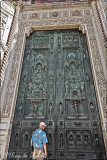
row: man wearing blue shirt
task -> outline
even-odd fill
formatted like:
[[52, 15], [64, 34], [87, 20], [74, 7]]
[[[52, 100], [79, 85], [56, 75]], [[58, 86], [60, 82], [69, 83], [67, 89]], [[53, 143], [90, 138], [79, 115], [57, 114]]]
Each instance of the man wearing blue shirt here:
[[33, 160], [42, 160], [47, 157], [47, 149], [46, 144], [48, 141], [46, 135], [47, 134], [43, 131], [46, 126], [47, 125], [43, 122], [42, 121], [39, 125], [39, 129], [36, 129], [32, 136], [31, 141], [31, 147], [33, 144], [34, 149], [33, 154]]

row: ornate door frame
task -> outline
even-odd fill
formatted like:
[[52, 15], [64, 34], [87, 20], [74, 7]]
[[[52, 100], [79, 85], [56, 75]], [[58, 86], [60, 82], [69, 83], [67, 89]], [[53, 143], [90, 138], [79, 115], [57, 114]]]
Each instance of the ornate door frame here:
[[[39, 17], [42, 11], [41, 10], [36, 13], [35, 12], [35, 8], [31, 7], [29, 10], [33, 9], [33, 13], [26, 13], [28, 9], [28, 8], [26, 6], [25, 10], [25, 14], [23, 10], [22, 12], [19, 31], [15, 49], [15, 53], [14, 51], [13, 56], [12, 64], [8, 81], [5, 95], [5, 99], [3, 103], [2, 118], [3, 119], [4, 118], [8, 120], [8, 133], [5, 150], [5, 154], [6, 152], [7, 154], [9, 145], [12, 126], [14, 115], [16, 100], [18, 91], [19, 81], [20, 78], [23, 59], [25, 45], [26, 39], [33, 31], [40, 30], [47, 30], [64, 29], [68, 29], [77, 28], [83, 32], [83, 34], [86, 34], [87, 41], [90, 59], [92, 72], [93, 76], [96, 93], [98, 106], [101, 122], [104, 139], [105, 142], [106, 140], [106, 135], [104, 127], [104, 119], [106, 119], [106, 82], [102, 65], [99, 48], [97, 43], [97, 39], [95, 33], [95, 28], [93, 21], [93, 17], [92, 15], [86, 16], [78, 16], [74, 15], [74, 16], [64, 16], [64, 13], [62, 19], [60, 17], [60, 12], [64, 11], [62, 10], [64, 9], [57, 11], [52, 11], [49, 13], [50, 11], [51, 10], [44, 11], [46, 14], [50, 14], [50, 19], [45, 17]], [[75, 10], [77, 13], [77, 10], [79, 15], [81, 11], [77, 8]], [[72, 11], [69, 7], [69, 14], [71, 11], [73, 15], [74, 10]], [[49, 9], [49, 5], [45, 5], [45, 9], [47, 8]], [[58, 7], [61, 8], [61, 5], [63, 9], [64, 7], [62, 4]], [[51, 9], [52, 6], [50, 4], [50, 9]], [[43, 9], [41, 4], [41, 8], [39, 9]], [[90, 11], [90, 8], [87, 9]], [[88, 4], [87, 7], [89, 7]], [[80, 6], [75, 6], [78, 7]]]

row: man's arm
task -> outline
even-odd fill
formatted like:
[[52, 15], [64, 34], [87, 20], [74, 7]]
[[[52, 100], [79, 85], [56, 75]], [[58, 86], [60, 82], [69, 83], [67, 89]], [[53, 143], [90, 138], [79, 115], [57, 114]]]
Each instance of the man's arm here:
[[34, 148], [33, 147], [33, 143], [31, 143], [31, 152], [33, 155]]
[[46, 144], [47, 143], [43, 144], [45, 153], [44, 158], [48, 157], [47, 156], [47, 148]]
[[33, 146], [33, 142], [31, 137], [31, 153], [33, 154], [34, 149]]

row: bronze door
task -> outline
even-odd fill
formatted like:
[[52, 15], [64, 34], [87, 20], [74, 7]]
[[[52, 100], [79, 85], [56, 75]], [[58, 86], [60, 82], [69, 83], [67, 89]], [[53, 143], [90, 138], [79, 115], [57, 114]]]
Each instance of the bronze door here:
[[38, 124], [42, 121], [46, 122], [47, 126], [45, 131], [46, 131], [48, 139], [48, 155], [47, 160], [74, 160], [78, 159], [91, 160], [105, 160], [105, 152], [98, 110], [94, 86], [89, 57], [85, 34], [84, 36], [81, 31], [75, 30], [56, 30], [54, 31], [40, 31], [34, 32], [27, 38], [21, 76], [16, 106], [15, 115], [13, 126], [12, 133], [9, 150], [9, 154], [8, 159], [14, 159], [19, 156], [20, 160], [22, 159], [31, 160], [30, 149], [30, 142], [31, 136], [34, 130], [38, 128]]

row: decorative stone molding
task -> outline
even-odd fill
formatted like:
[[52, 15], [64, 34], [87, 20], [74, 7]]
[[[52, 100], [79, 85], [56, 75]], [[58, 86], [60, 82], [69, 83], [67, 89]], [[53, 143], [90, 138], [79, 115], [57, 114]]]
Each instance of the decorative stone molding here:
[[27, 37], [31, 36], [30, 35], [33, 31], [33, 29], [32, 28], [28, 26], [28, 28], [27, 26], [25, 30], [26, 36]]
[[8, 47], [3, 44], [1, 40], [0, 43], [0, 44], [4, 51], [5, 53], [8, 49]]
[[65, 2], [50, 3], [45, 3], [37, 4], [27, 5], [23, 7], [23, 11], [27, 11], [31, 10], [29, 11], [42, 10], [47, 10], [50, 9], [48, 10], [55, 9], [61, 9], [70, 8], [74, 8], [79, 7], [79, 8], [83, 7], [81, 8], [85, 7], [89, 7], [90, 5], [90, 0], [89, 1], [85, 0], [83, 1], [79, 1]]
[[83, 34], [86, 34], [87, 28], [86, 24], [82, 24], [79, 26], [79, 30], [81, 30]]
[[[46, 16], [44, 19], [44, 16], [40, 16], [39, 18], [33, 17], [35, 18], [29, 18], [27, 17], [31, 17], [31, 13], [33, 16], [35, 13], [35, 9], [37, 9], [38, 10], [38, 14], [43, 15], [44, 11], [39, 11], [40, 8], [40, 10], [44, 8], [44, 10], [53, 8], [53, 4], [44, 5], [44, 7], [40, 5], [36, 6], [27, 6], [22, 9], [22, 18], [20, 21], [20, 29], [19, 29], [17, 41], [15, 51], [13, 57], [11, 72], [10, 73], [4, 102], [1, 117], [4, 118], [9, 118], [11, 122], [11, 126], [12, 126], [13, 116], [14, 118], [15, 106], [17, 97], [19, 82], [20, 77], [23, 58], [26, 39], [33, 31], [40, 30], [44, 30], [65, 29], [78, 28], [83, 31], [82, 32], [86, 34], [89, 51], [89, 53], [91, 64], [94, 81], [97, 96], [97, 100], [100, 114], [101, 121], [104, 122], [104, 118], [107, 118], [106, 105], [106, 81], [104, 75], [103, 69], [99, 52], [98, 46], [94, 29], [91, 15], [85, 16], [74, 16], [70, 16], [70, 14], [66, 14], [66, 18], [63, 13], [62, 15], [63, 10], [59, 12], [61, 12], [62, 18], [59, 18], [56, 16], [50, 19]], [[105, 144], [106, 147], [106, 140], [105, 133], [104, 124], [102, 124], [102, 125]], [[9, 144], [9, 139], [6, 144], [7, 148], [4, 153], [7, 153]], [[48, 11], [45, 11], [45, 15], [48, 15], [52, 11], [46, 10]], [[73, 10], [68, 7], [67, 12], [71, 12]], [[66, 6], [63, 2], [61, 5], [63, 4], [62, 8], [65, 8], [69, 5]], [[77, 7], [75, 11], [80, 10], [80, 6], [78, 10]], [[76, 2], [72, 4], [74, 5], [75, 4], [76, 6], [77, 2]], [[56, 9], [58, 6], [60, 8], [58, 3], [58, 5], [59, 6], [55, 5]], [[10, 137], [10, 131], [8, 136]], [[87, 9], [90, 10], [90, 8]]]
[[15, 10], [13, 5], [12, 5], [8, 2], [2, 1], [1, 4], [1, 27], [0, 25], [1, 33], [1, 44], [2, 50], [1, 55], [1, 59], [3, 62], [4, 54], [5, 53], [7, 49], [6, 50], [7, 46], [6, 46], [9, 34], [11, 28], [12, 20], [13, 22], [14, 12]]
[[19, 12], [21, 7], [21, 3], [19, 2], [12, 2], [10, 5], [14, 6], [15, 10], [12, 23], [11, 24], [11, 28], [10, 32], [8, 36], [8, 40], [7, 40], [5, 48], [7, 49], [4, 51], [4, 56], [2, 61], [1, 72], [1, 86], [2, 86], [5, 74], [6, 66], [10, 53], [12, 42], [12, 41], [14, 37], [15, 26], [17, 21], [18, 21]]
[[104, 28], [103, 28], [99, 13], [98, 7], [96, 2], [92, 2], [93, 10], [95, 18], [96, 23], [98, 28], [100, 39], [100, 40], [102, 47], [104, 56], [106, 59], [106, 54], [107, 42], [106, 44], [107, 38], [105, 34]]

